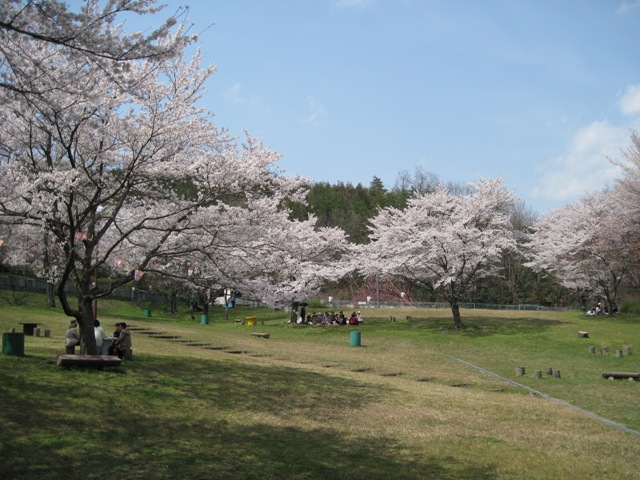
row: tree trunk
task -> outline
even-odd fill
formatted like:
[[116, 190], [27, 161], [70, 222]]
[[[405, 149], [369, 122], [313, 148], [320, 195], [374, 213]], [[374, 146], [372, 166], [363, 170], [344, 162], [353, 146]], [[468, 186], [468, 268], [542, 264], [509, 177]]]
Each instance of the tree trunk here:
[[178, 314], [177, 303], [177, 292], [175, 291], [171, 291], [170, 294], [170, 311], [172, 315], [176, 315]]
[[46, 286], [47, 306], [47, 307], [54, 308], [56, 307], [55, 298], [55, 286], [52, 282], [47, 282]]
[[98, 354], [95, 340], [94, 325], [93, 298], [89, 295], [84, 295], [79, 298], [79, 309], [77, 319], [79, 324], [81, 344], [80, 349], [80, 353], [84, 355], [94, 355]]
[[299, 302], [293, 301], [292, 303], [292, 307], [290, 319], [290, 323], [297, 323], [298, 316], [297, 313], [299, 305]]
[[455, 328], [461, 328], [464, 326], [462, 322], [458, 304], [457, 300], [450, 300], [450, 304], [452, 313], [453, 314], [454, 324]]

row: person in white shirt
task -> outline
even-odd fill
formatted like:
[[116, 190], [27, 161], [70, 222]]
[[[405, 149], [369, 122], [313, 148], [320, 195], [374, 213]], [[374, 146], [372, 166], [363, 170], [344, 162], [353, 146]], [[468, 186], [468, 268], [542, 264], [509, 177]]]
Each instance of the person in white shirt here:
[[[96, 341], [96, 345], [98, 354], [103, 355], [108, 355], [108, 344], [109, 343], [105, 344], [105, 340], [109, 340], [104, 330], [100, 325], [99, 319], [94, 321], [94, 332]], [[106, 347], [107, 351], [106, 354], [103, 350], [103, 347]]]

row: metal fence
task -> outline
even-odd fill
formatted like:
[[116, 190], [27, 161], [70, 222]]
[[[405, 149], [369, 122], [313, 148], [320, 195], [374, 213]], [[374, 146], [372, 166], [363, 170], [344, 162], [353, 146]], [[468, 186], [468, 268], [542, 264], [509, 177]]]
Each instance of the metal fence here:
[[[370, 308], [384, 308], [393, 309], [398, 308], [421, 309], [449, 309], [450, 305], [446, 302], [378, 302], [374, 301], [366, 302], [332, 301], [324, 304], [329, 308], [335, 310], [354, 310]], [[529, 311], [559, 311], [584, 310], [580, 307], [574, 307], [570, 306], [564, 307], [543, 306], [528, 304], [517, 304], [513, 305], [501, 304], [474, 303], [459, 303], [460, 309], [477, 309], [500, 310]]]
[[[370, 308], [380, 308], [447, 309], [451, 307], [447, 302], [415, 302], [361, 301], [357, 302], [349, 301], [335, 300], [330, 302], [324, 302], [325, 307], [332, 310], [354, 310]], [[0, 289], [4, 290], [25, 291], [44, 293], [46, 289], [46, 282], [41, 279], [8, 274], [0, 274]], [[465, 309], [511, 310], [520, 311], [554, 311], [585, 310], [580, 307], [558, 307], [523, 304], [508, 305], [504, 304], [470, 303], [460, 303], [459, 308]], [[169, 303], [168, 295], [135, 288], [123, 287], [113, 291], [108, 298], [138, 302]], [[260, 306], [260, 302], [242, 298], [237, 298], [236, 305]], [[75, 290], [72, 285], [67, 285], [66, 292], [70, 295], [75, 295]], [[187, 303], [189, 299], [185, 298], [178, 303]]]

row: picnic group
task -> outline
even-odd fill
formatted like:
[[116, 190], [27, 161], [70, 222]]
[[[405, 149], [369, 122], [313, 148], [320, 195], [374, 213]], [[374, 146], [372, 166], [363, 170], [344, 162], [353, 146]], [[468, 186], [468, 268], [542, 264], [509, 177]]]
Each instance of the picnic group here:
[[297, 323], [302, 324], [306, 324], [318, 326], [323, 326], [332, 325], [336, 326], [343, 325], [358, 325], [363, 323], [364, 321], [360, 311], [355, 311], [347, 318], [343, 311], [337, 313], [333, 312], [315, 313], [299, 317]]
[[618, 312], [618, 308], [615, 302], [612, 302], [611, 307], [611, 312], [609, 312], [608, 306], [603, 306], [602, 302], [599, 302], [593, 306], [590, 310], [587, 310], [587, 315], [610, 315], [608, 314], [614, 315]]
[[[117, 355], [120, 359], [124, 358], [126, 352], [132, 348], [131, 334], [127, 326], [126, 322], [120, 322], [115, 324], [115, 330], [110, 338], [104, 330], [97, 318], [94, 322], [94, 331], [97, 349], [100, 355]], [[75, 354], [75, 347], [80, 345], [80, 334], [77, 320], [72, 319], [66, 333], [65, 344], [67, 354]]]

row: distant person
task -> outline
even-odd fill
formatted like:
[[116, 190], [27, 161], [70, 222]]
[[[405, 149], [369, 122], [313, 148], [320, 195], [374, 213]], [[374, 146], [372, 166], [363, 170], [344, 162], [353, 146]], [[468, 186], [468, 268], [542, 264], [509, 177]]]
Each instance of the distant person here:
[[119, 322], [119, 332], [118, 337], [114, 344], [118, 357], [122, 359], [124, 358], [126, 353], [130, 350], [132, 346], [131, 335], [129, 331], [125, 322]]
[[349, 325], [358, 325], [358, 318], [356, 312], [353, 312], [348, 321]]
[[[108, 354], [108, 344], [104, 342], [109, 339], [104, 330], [100, 325], [99, 319], [94, 321], [94, 332], [96, 341], [96, 345], [98, 354], [103, 355]], [[106, 352], [103, 352], [103, 347], [106, 347]]]
[[78, 324], [77, 320], [73, 319], [70, 323], [69, 327], [66, 333], [65, 340], [66, 354], [75, 354], [75, 347], [80, 344], [80, 334], [78, 328]]

